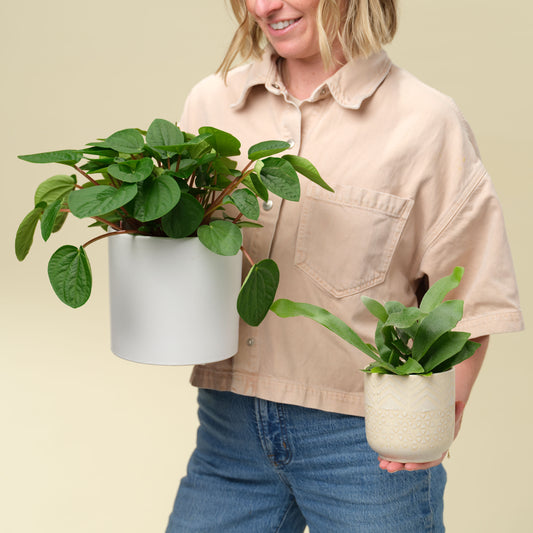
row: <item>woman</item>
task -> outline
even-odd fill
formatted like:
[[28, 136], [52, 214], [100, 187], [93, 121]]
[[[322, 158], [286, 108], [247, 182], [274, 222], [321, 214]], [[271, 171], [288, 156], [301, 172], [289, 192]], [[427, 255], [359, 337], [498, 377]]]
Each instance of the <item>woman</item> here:
[[[394, 65], [380, 48], [394, 37], [397, 19], [396, 0], [232, 0], [232, 7], [240, 25], [218, 75], [207, 78], [193, 89], [186, 104], [180, 125], [189, 132], [207, 124], [235, 133], [246, 147], [266, 139], [286, 139], [291, 145], [290, 152], [311, 159], [336, 193], [328, 193], [309, 183], [302, 183], [302, 202], [290, 203], [275, 198], [263, 204], [260, 233], [248, 232], [246, 247], [254, 256], [274, 258], [282, 273], [278, 296], [326, 307], [371, 340], [375, 323], [360, 301], [362, 292], [380, 301], [395, 300], [414, 306], [428, 285], [462, 264], [466, 274], [455, 296], [465, 300], [466, 311], [460, 329], [472, 332], [482, 346], [473, 357], [457, 367], [456, 432], [492, 333], [519, 330], [522, 325], [514, 276], [501, 211], [469, 128], [453, 101]], [[365, 442], [362, 369], [369, 361], [312, 321], [268, 317], [258, 329], [241, 324], [240, 352], [229, 361], [194, 368], [191, 382], [200, 388], [198, 442], [178, 494], [167, 532], [299, 532], [308, 524], [311, 532], [398, 532], [443, 531], [442, 502], [446, 476], [440, 461], [426, 464], [401, 464], [380, 460]], [[252, 63], [229, 70], [239, 54]]]

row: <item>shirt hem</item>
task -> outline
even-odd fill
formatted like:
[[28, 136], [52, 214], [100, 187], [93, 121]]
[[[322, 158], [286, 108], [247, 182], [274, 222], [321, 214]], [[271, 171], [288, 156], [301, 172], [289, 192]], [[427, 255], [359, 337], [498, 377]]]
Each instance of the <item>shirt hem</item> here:
[[223, 371], [205, 366], [194, 366], [190, 381], [193, 386], [221, 391], [226, 391], [267, 400], [347, 415], [364, 416], [364, 395], [362, 391], [353, 393], [340, 391], [322, 390], [294, 382], [286, 381], [275, 378], [248, 374], [232, 371]]

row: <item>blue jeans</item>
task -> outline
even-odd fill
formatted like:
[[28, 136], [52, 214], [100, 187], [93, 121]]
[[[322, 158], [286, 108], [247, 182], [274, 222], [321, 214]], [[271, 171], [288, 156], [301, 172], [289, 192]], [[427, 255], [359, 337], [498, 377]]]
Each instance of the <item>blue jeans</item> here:
[[299, 533], [308, 525], [311, 533], [336, 533], [351, 532], [374, 533], [415, 533], [443, 531], [443, 495], [447, 476], [442, 466], [423, 471], [388, 473], [379, 469], [376, 453], [371, 450], [366, 441], [363, 418], [276, 403], [226, 392], [199, 390], [199, 426], [196, 449], [190, 460], [186, 476], [181, 482], [166, 533], [264, 533], [268, 532]]

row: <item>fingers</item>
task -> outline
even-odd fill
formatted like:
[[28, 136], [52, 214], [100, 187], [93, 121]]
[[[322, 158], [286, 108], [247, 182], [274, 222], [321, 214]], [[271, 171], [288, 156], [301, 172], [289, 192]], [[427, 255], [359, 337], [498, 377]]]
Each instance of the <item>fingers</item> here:
[[[432, 462], [420, 463], [403, 463], [385, 460], [386, 459], [379, 458], [379, 467], [383, 470], [385, 470], [390, 473], [394, 473], [402, 470], [411, 471], [427, 469], [441, 464], [445, 457], [447, 452], [442, 455], [440, 459]], [[455, 435], [456, 437], [461, 425], [463, 414], [465, 406], [465, 402], [461, 401], [455, 401]]]
[[386, 459], [379, 458], [379, 467], [383, 470], [385, 470], [390, 473], [393, 473], [404, 470], [407, 471], [411, 471], [427, 469], [441, 464], [445, 457], [446, 453], [438, 460], [432, 462], [420, 463], [403, 463], [385, 460]]

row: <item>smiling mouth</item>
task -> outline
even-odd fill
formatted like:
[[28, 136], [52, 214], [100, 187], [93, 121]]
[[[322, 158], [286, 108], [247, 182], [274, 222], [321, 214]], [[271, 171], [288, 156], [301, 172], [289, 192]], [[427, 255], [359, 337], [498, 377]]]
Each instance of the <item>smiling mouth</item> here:
[[281, 30], [286, 28], [298, 21], [299, 19], [292, 19], [290, 20], [282, 21], [274, 23], [269, 25], [272, 29], [277, 30]]

